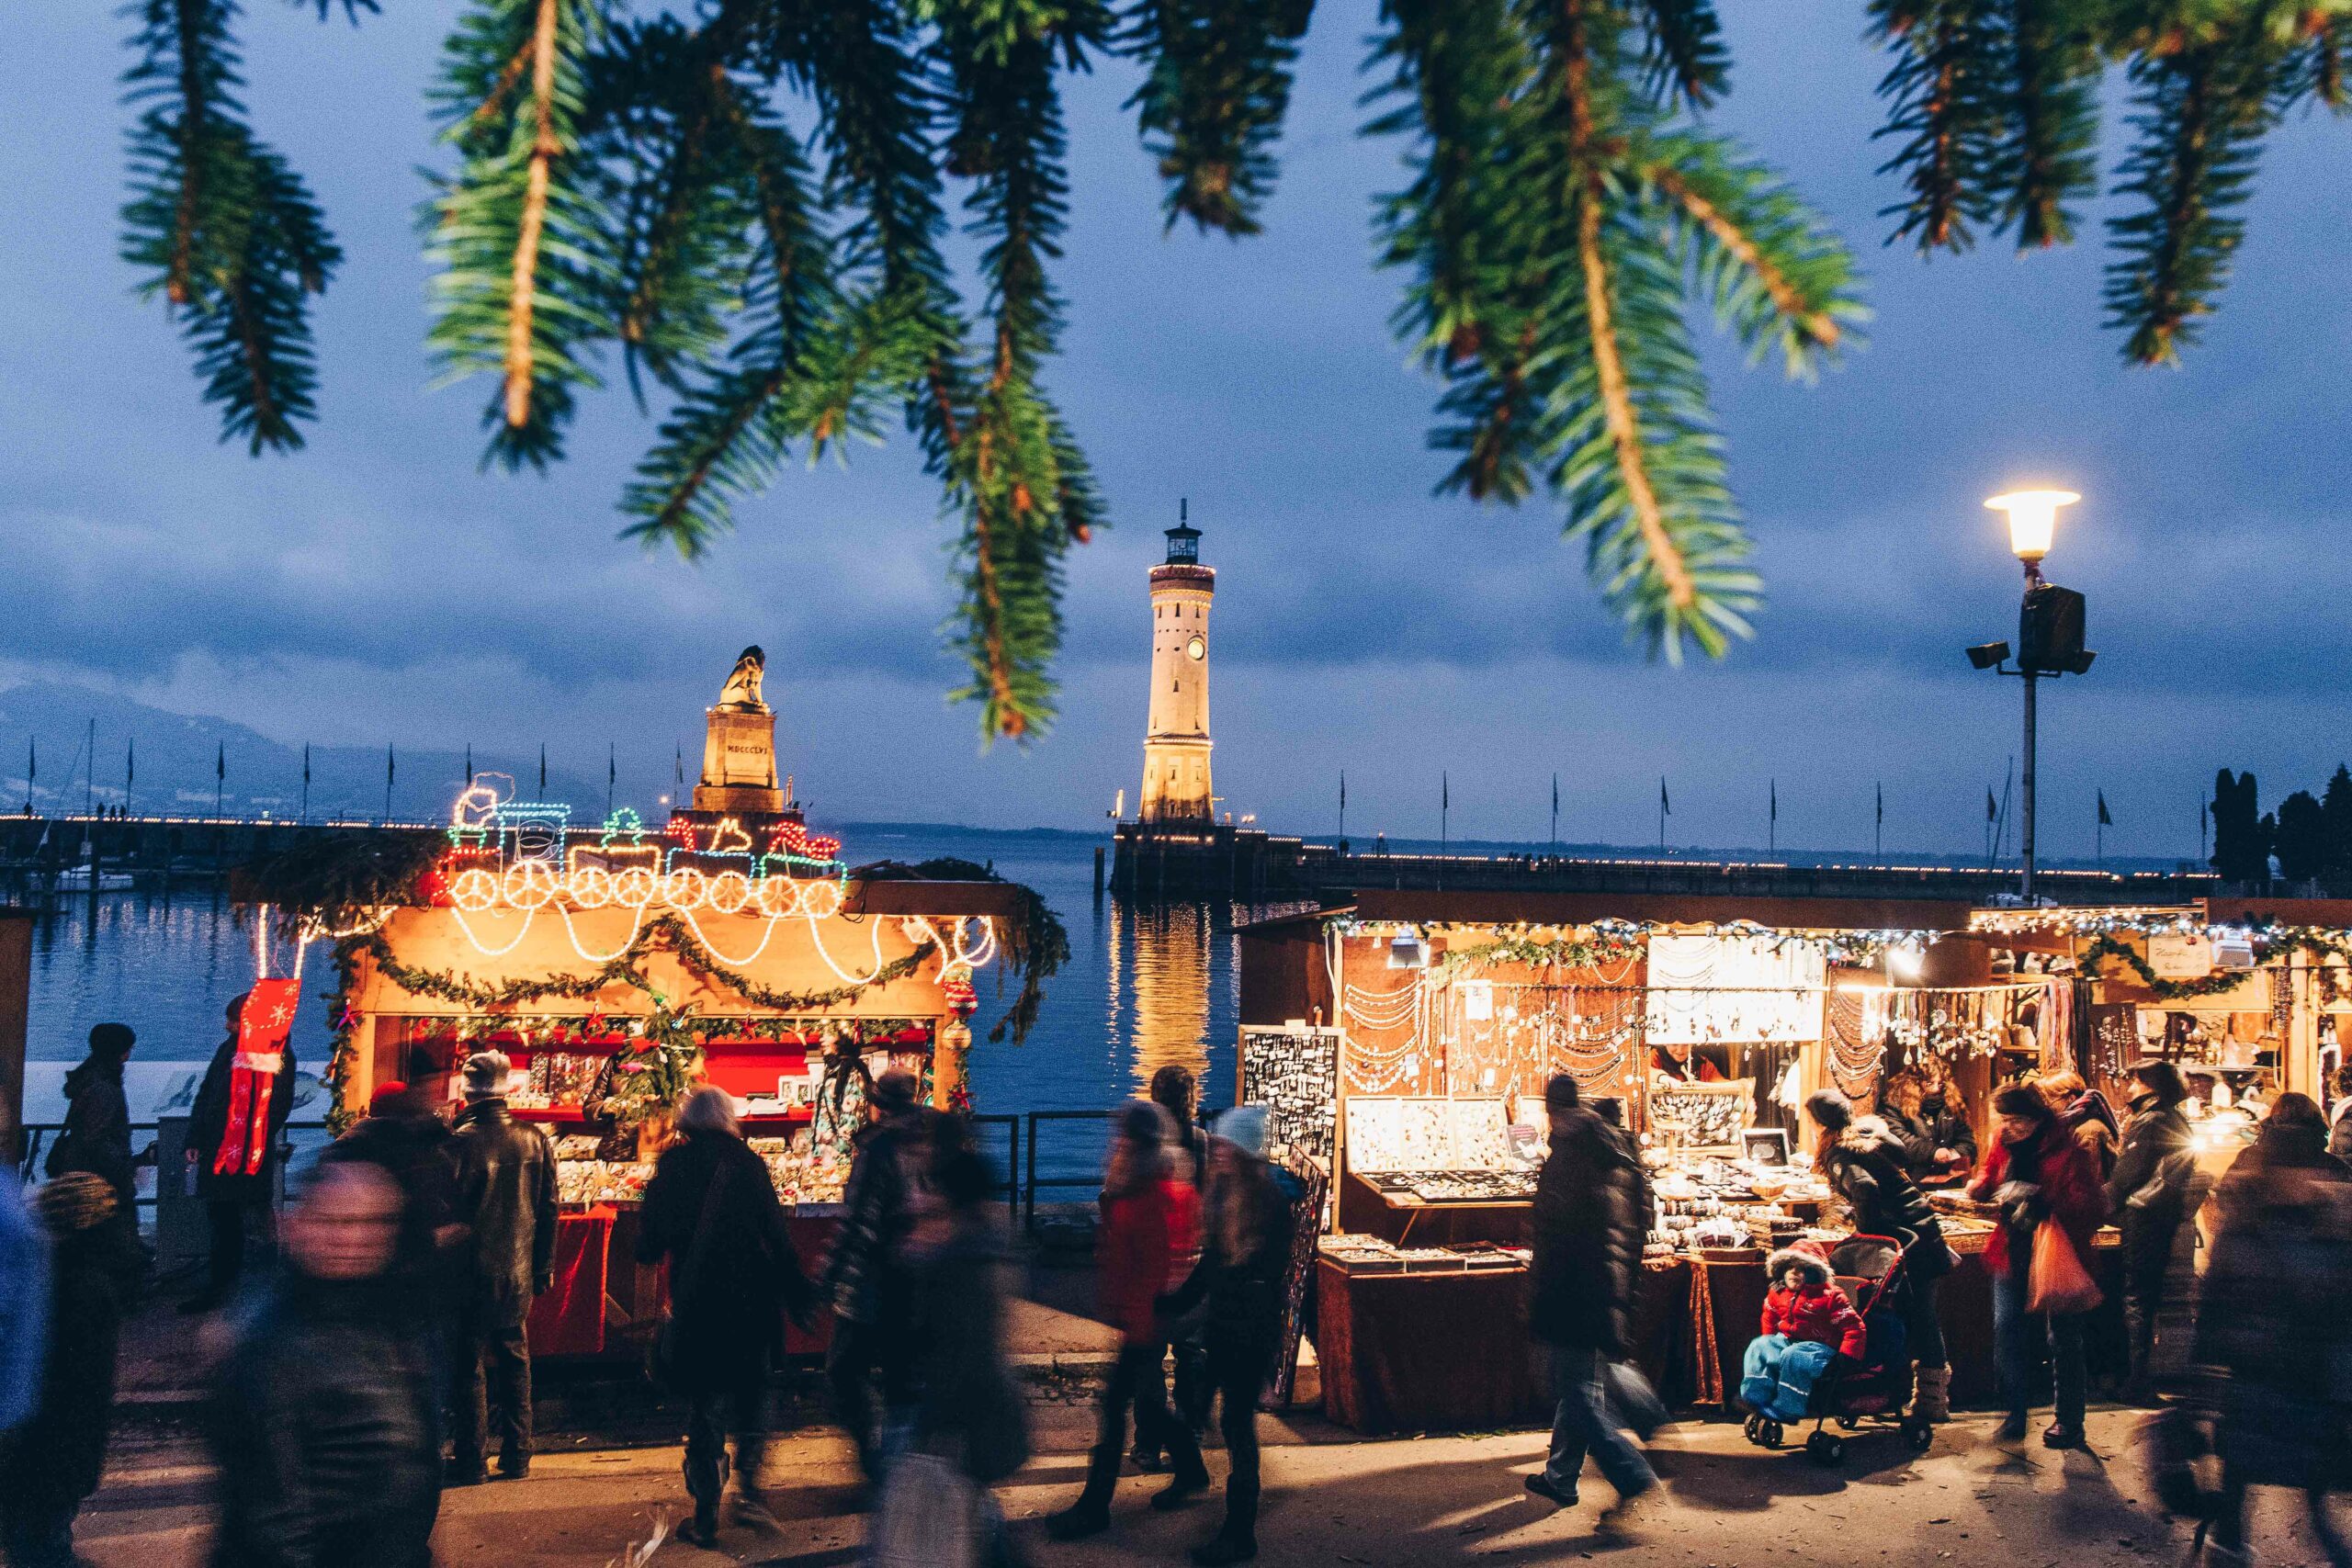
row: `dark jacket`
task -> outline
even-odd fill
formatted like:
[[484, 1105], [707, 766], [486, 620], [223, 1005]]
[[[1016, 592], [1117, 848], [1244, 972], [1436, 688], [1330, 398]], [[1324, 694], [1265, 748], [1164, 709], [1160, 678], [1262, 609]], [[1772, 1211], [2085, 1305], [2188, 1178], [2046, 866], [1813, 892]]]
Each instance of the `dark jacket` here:
[[464, 1113], [452, 1141], [455, 1173], [453, 1215], [472, 1233], [461, 1258], [462, 1308], [478, 1326], [510, 1326], [523, 1322], [540, 1285], [552, 1272], [557, 1221], [557, 1183], [552, 1146], [538, 1127], [512, 1121], [502, 1100], [480, 1101]]
[[289, 1274], [282, 1277], [243, 1325], [234, 1348], [219, 1370], [204, 1427], [218, 1470], [219, 1515], [211, 1559], [213, 1568], [421, 1568], [426, 1562], [438, 1495], [438, 1456], [432, 1450], [428, 1377], [416, 1339], [403, 1329], [401, 1294], [386, 1279], [333, 1284]]
[[2177, 1104], [2163, 1104], [2153, 1094], [2135, 1098], [2124, 1131], [2120, 1152], [2104, 1187], [2109, 1208], [2127, 1223], [2168, 1228], [2182, 1217], [2182, 1202], [2192, 1161], [2189, 1123]]
[[[1907, 1116], [1889, 1107], [1882, 1107], [1880, 1114], [1904, 1144], [1909, 1172], [1918, 1181], [1946, 1179], [1973, 1168], [1978, 1159], [1977, 1143], [1966, 1119], [1944, 1098], [1924, 1102], [1917, 1117]], [[1962, 1164], [1955, 1168], [1934, 1158], [1937, 1149], [1949, 1149], [1961, 1157]]]
[[96, 1491], [110, 1434], [120, 1323], [126, 1298], [125, 1280], [135, 1276], [141, 1263], [134, 1234], [108, 1221], [52, 1240], [50, 1257], [49, 1337], [42, 1362], [40, 1398], [28, 1421], [0, 1448], [0, 1491], [43, 1510], [68, 1510]]
[[[644, 1192], [637, 1249], [639, 1263], [668, 1263], [673, 1348], [666, 1375], [681, 1393], [715, 1391], [761, 1378], [782, 1352], [785, 1313], [805, 1314], [814, 1303], [814, 1291], [800, 1267], [767, 1166], [738, 1137], [723, 1133], [695, 1133], [663, 1153]], [[697, 1251], [695, 1238], [707, 1213], [709, 1232]], [[713, 1182], [725, 1182], [712, 1199]]]
[[933, 1142], [933, 1113], [918, 1108], [869, 1126], [856, 1134], [856, 1150], [843, 1196], [844, 1215], [822, 1279], [836, 1315], [845, 1321], [872, 1324], [902, 1322], [910, 1307], [905, 1281], [896, 1256], [913, 1224], [913, 1194], [927, 1183]]
[[69, 1106], [58, 1142], [53, 1145], [44, 1167], [46, 1176], [52, 1178], [77, 1171], [96, 1175], [114, 1188], [125, 1213], [130, 1213], [135, 1193], [130, 1123], [123, 1085], [124, 1064], [119, 1057], [91, 1055], [71, 1070], [63, 1082]]
[[1986, 1243], [1986, 1268], [1997, 1278], [2029, 1266], [2032, 1233], [2043, 1219], [2056, 1220], [2088, 1265], [2091, 1235], [2107, 1214], [2106, 1198], [2092, 1159], [2072, 1130], [2053, 1115], [2034, 1136], [2018, 1145], [1996, 1136], [1967, 1192], [1979, 1201], [1993, 1201], [2003, 1187], [2014, 1180], [2037, 1189], [2020, 1213], [1996, 1227]]
[[2352, 1163], [2352, 1097], [2339, 1102], [2331, 1120], [2326, 1152], [2338, 1160]]
[[279, 1143], [291, 1110], [297, 1064], [290, 1042], [282, 1052], [281, 1066], [272, 1085], [267, 1105], [269, 1134], [262, 1167], [258, 1173], [216, 1174], [214, 1162], [229, 1123], [237, 1040], [232, 1033], [216, 1051], [191, 1108], [187, 1146], [195, 1158], [198, 1193], [209, 1201], [264, 1202], [273, 1193]]
[[1864, 1116], [1856, 1118], [1823, 1155], [1822, 1176], [1854, 1212], [1857, 1233], [1893, 1237], [1906, 1248], [1905, 1272], [1915, 1279], [1934, 1279], [1950, 1272], [1954, 1261], [1936, 1214], [1909, 1172], [1905, 1144], [1881, 1117]]
[[[1202, 1338], [1213, 1353], [1270, 1364], [1281, 1342], [1292, 1235], [1291, 1207], [1288, 1199], [1263, 1165], [1254, 1165], [1222, 1193], [1213, 1186], [1201, 1229], [1201, 1257], [1186, 1280], [1161, 1303], [1163, 1316], [1181, 1316], [1207, 1303]], [[1225, 1202], [1247, 1203], [1253, 1209], [1248, 1231], [1253, 1241], [1243, 1257], [1227, 1257], [1225, 1232], [1216, 1206]]]
[[1595, 1348], [1615, 1358], [1626, 1353], [1647, 1217], [1646, 1184], [1633, 1151], [1618, 1133], [1589, 1110], [1577, 1107], [1556, 1116], [1532, 1208], [1532, 1279], [1529, 1314], [1531, 1333], [1549, 1345]]
[[2221, 1185], [2222, 1219], [2204, 1280], [2196, 1338], [2196, 1361], [2228, 1371], [2222, 1399], [2223, 1450], [2249, 1484], [2341, 1486], [2346, 1430], [2352, 1429], [2352, 1324], [2344, 1308], [2352, 1292], [2352, 1184], [2344, 1167], [2326, 1154], [2319, 1129], [2300, 1139], [2292, 1129], [2267, 1129], [2259, 1144], [2240, 1155]]
[[433, 1311], [453, 1306], [455, 1248], [445, 1258], [435, 1232], [456, 1222], [457, 1181], [453, 1134], [438, 1116], [422, 1111], [414, 1113], [370, 1113], [322, 1153], [322, 1163], [357, 1161], [376, 1165], [400, 1186], [404, 1202], [393, 1272], [424, 1292]]
[[953, 1460], [974, 1482], [985, 1486], [1008, 1477], [1026, 1462], [1030, 1450], [1025, 1403], [1004, 1351], [1003, 1320], [1008, 1263], [1002, 1241], [986, 1222], [972, 1218], [954, 1227], [939, 1243], [914, 1245], [904, 1259], [915, 1289], [922, 1393], [914, 1419], [917, 1447]]

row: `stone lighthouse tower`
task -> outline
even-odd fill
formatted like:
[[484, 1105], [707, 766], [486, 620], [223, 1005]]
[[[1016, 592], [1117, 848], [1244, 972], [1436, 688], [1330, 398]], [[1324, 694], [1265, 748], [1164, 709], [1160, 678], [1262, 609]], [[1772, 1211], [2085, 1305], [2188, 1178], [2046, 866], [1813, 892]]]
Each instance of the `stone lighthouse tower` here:
[[1139, 818], [1146, 823], [1210, 822], [1213, 816], [1208, 700], [1208, 615], [1215, 590], [1215, 570], [1197, 562], [1200, 531], [1188, 525], [1188, 505], [1180, 502], [1180, 525], [1164, 532], [1169, 542], [1166, 562], [1150, 570], [1150, 592], [1153, 624], [1150, 688]]

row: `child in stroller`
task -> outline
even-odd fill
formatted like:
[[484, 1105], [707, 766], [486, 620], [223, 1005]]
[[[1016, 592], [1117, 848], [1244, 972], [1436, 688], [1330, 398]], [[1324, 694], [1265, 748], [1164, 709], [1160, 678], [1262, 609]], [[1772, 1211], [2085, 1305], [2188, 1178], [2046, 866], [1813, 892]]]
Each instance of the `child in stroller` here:
[[[1838, 1244], [1834, 1253], [1809, 1240], [1774, 1253], [1768, 1260], [1768, 1290], [1760, 1337], [1747, 1348], [1741, 1395], [1751, 1412], [1745, 1433], [1761, 1447], [1779, 1448], [1783, 1424], [1815, 1417], [1815, 1429], [1805, 1445], [1815, 1462], [1833, 1465], [1842, 1458], [1843, 1440], [1821, 1427], [1832, 1416], [1850, 1431], [1867, 1416], [1902, 1421], [1909, 1369], [1906, 1339], [1894, 1293], [1901, 1287], [1902, 1244], [1890, 1238], [1857, 1235]], [[1904, 1421], [1903, 1431], [1915, 1449], [1926, 1449], [1932, 1431], [1924, 1422]]]

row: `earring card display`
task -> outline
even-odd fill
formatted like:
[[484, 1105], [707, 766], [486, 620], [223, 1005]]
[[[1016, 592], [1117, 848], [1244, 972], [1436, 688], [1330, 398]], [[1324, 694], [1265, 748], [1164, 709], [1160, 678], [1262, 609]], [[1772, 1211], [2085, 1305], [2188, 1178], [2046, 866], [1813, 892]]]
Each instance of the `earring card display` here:
[[1334, 1029], [1244, 1028], [1238, 1033], [1239, 1093], [1236, 1103], [1262, 1105], [1268, 1109], [1268, 1157], [1295, 1171], [1311, 1163], [1328, 1172], [1334, 1168], [1339, 1085], [1340, 1032]]
[[1282, 1348], [1266, 1397], [1267, 1408], [1279, 1408], [1289, 1404], [1295, 1391], [1306, 1301], [1320, 1235], [1326, 1226], [1326, 1211], [1330, 1190], [1329, 1167], [1311, 1164], [1289, 1168], [1303, 1190], [1293, 1213], [1294, 1228], [1284, 1282]]

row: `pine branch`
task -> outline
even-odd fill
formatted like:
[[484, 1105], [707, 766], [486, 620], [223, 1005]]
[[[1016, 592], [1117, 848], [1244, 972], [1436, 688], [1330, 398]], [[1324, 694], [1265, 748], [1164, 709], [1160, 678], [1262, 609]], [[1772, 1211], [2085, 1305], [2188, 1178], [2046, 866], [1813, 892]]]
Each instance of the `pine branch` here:
[[[597, 341], [614, 331], [610, 308], [615, 273], [610, 243], [621, 225], [604, 206], [604, 176], [579, 151], [585, 68], [598, 19], [591, 0], [478, 0], [449, 41], [435, 94], [448, 140], [462, 151], [460, 170], [440, 186], [424, 220], [437, 266], [430, 343], [448, 381], [494, 372], [501, 385], [483, 419], [491, 433], [483, 462], [542, 468], [559, 457], [578, 389], [601, 385], [587, 359]], [[513, 61], [527, 61], [521, 81], [507, 86]]]
[[1669, 220], [1679, 228], [1698, 284], [1713, 299], [1719, 322], [1735, 331], [1756, 357], [1780, 346], [1791, 376], [1813, 375], [1821, 355], [1838, 347], [1843, 322], [1863, 319], [1849, 257], [1836, 238], [1826, 231], [1782, 181], [1763, 167], [1736, 161], [1724, 142], [1695, 135], [1657, 138], [1642, 173], [1670, 204]]
[[1650, 93], [1657, 97], [1679, 99], [1694, 109], [1708, 107], [1728, 87], [1730, 59], [1712, 0], [1637, 0], [1633, 7], [1646, 37], [1645, 60]]
[[2108, 324], [2127, 331], [2126, 359], [2139, 365], [2177, 364], [2179, 349], [2197, 341], [2199, 320], [2212, 311], [2245, 228], [2236, 212], [2250, 195], [2259, 141], [2273, 121], [2273, 88], [2284, 79], [2284, 60], [2262, 39], [2242, 29], [2223, 38], [2190, 42], [2172, 52], [2140, 56], [2131, 66], [2139, 141], [2123, 164], [2117, 194], [2139, 197], [2141, 208], [2109, 220], [2118, 259], [2109, 265], [2105, 292]]
[[222, 440], [243, 439], [251, 452], [297, 449], [304, 443], [299, 424], [315, 417], [316, 378], [305, 297], [322, 291], [342, 258], [315, 201], [280, 156], [256, 141], [241, 119], [239, 62], [231, 29], [237, 10], [231, 0], [146, 0], [134, 9], [138, 61], [125, 74], [127, 100], [141, 109], [130, 137], [131, 197], [125, 207], [121, 255], [142, 276], [141, 293], [164, 298], [195, 354], [206, 400], [221, 409]]
[[1167, 186], [1163, 205], [1168, 228], [1187, 218], [1202, 231], [1214, 230], [1238, 236], [1260, 231], [1259, 213], [1271, 195], [1277, 172], [1272, 149], [1286, 112], [1298, 42], [1308, 22], [1313, 0], [1143, 0], [1135, 8], [1119, 41], [1145, 65], [1145, 79], [1129, 101]]
[[2007, 69], [2003, 79], [2004, 130], [1990, 154], [1986, 185], [1998, 197], [1998, 227], [2005, 232], [2014, 227], [2020, 250], [2071, 243], [2075, 230], [2069, 203], [2097, 194], [2097, 89], [2098, 62], [2083, 0], [2005, 0]]
[[1895, 55], [1877, 91], [1890, 105], [1888, 118], [1872, 139], [1900, 138], [1895, 153], [1875, 172], [1901, 175], [1908, 198], [1881, 210], [1880, 216], [1901, 218], [1887, 243], [1912, 238], [1922, 254], [1969, 248], [1974, 228], [1991, 220], [1996, 206], [1987, 180], [2001, 131], [2001, 102], [1996, 86], [2005, 72], [2000, 0], [1872, 0], [1871, 36]]

